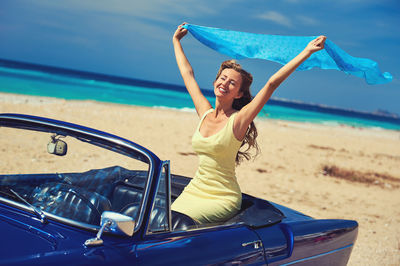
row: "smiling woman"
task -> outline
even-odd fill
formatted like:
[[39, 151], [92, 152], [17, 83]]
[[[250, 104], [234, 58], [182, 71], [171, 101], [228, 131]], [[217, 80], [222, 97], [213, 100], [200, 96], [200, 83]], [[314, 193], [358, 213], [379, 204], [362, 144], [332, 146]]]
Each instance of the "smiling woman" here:
[[[225, 83], [234, 88], [239, 88], [238, 94], [233, 100], [232, 104], [232, 108], [237, 111], [242, 109], [246, 105], [251, 102], [252, 98], [251, 94], [250, 89], [253, 79], [252, 75], [243, 69], [240, 64], [236, 63], [233, 59], [222, 63], [214, 82], [214, 92], [217, 98], [218, 97], [218, 93], [216, 88], [220, 88], [217, 90], [222, 90], [224, 94], [228, 93], [231, 89], [223, 89]], [[238, 140], [243, 139], [241, 146], [242, 147], [247, 144], [247, 149], [238, 151], [236, 157], [236, 163], [239, 164], [242, 159], [247, 159], [247, 160], [251, 158], [249, 151], [252, 147], [256, 149], [256, 155], [259, 151], [259, 148], [257, 144], [256, 139], [257, 135], [258, 135], [256, 127], [253, 121], [251, 122], [245, 136], [235, 136]]]
[[[321, 36], [313, 40], [295, 57], [270, 78], [253, 100], [250, 94], [250, 88], [253, 78], [249, 73], [242, 69], [240, 65], [232, 61], [223, 62], [214, 82], [215, 106], [214, 109], [202, 93], [195, 79], [193, 70], [183, 51], [180, 41], [187, 33], [187, 24], [183, 22], [174, 33], [173, 40], [175, 54], [178, 66], [187, 89], [192, 99], [200, 119], [199, 125], [192, 139], [192, 144], [195, 151], [199, 156], [199, 167], [194, 178], [172, 205], [172, 210], [188, 215], [199, 223], [211, 223], [224, 221], [232, 217], [240, 210], [242, 202], [241, 193], [235, 174], [235, 164], [240, 162], [241, 156], [247, 159], [251, 157], [248, 153], [249, 148], [258, 148], [256, 141], [257, 133], [253, 120], [261, 110], [277, 87], [298, 67], [315, 52], [323, 49], [326, 37]], [[247, 144], [247, 150], [240, 152], [240, 148]]]

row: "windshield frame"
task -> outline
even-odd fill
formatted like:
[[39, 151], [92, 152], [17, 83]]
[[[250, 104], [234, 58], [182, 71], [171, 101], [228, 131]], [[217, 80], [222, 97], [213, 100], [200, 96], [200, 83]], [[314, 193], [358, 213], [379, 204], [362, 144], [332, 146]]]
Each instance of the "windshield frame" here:
[[[24, 130], [41, 131], [41, 132], [54, 133], [60, 135], [72, 137], [78, 140], [92, 144], [144, 162], [149, 164], [146, 184], [143, 193], [143, 198], [135, 224], [134, 233], [139, 230], [144, 220], [145, 209], [148, 204], [151, 185], [152, 184], [156, 166], [159, 164], [160, 160], [155, 154], [143, 147], [133, 142], [108, 133], [79, 125], [57, 120], [34, 116], [18, 114], [0, 114], [0, 127], [16, 128]], [[58, 216], [44, 211], [47, 218], [91, 231], [98, 231], [100, 226], [93, 225]], [[0, 196], [0, 202], [10, 205], [31, 213], [36, 216], [33, 210], [27, 205], [4, 198]]]

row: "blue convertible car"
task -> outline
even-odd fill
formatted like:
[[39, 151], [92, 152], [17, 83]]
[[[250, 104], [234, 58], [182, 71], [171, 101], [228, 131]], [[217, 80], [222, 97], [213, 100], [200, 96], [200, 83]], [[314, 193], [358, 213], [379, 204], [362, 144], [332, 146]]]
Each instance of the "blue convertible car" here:
[[223, 223], [198, 225], [189, 217], [170, 210], [171, 204], [189, 182], [189, 178], [170, 174], [170, 161], [162, 161], [149, 150], [125, 139], [103, 132], [74, 124], [39, 117], [17, 114], [0, 114], [0, 153], [14, 156], [10, 161], [1, 160], [0, 171], [0, 233], [1, 237], [0, 264], [9, 265], [31, 264], [52, 265], [202, 265], [225, 264], [286, 265], [346, 265], [357, 236], [357, 222], [349, 220], [319, 220], [271, 202], [243, 194], [242, 208], [236, 216]]

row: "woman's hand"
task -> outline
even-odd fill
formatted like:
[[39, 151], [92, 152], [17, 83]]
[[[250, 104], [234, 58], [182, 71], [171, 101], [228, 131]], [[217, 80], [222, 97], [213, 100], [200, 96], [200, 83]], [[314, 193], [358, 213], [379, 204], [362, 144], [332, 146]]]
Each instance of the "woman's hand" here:
[[327, 37], [322, 35], [318, 37], [310, 42], [305, 49], [307, 51], [311, 53], [317, 52], [318, 51], [324, 49], [324, 45], [326, 38]]
[[179, 41], [187, 34], [188, 30], [182, 27], [182, 26], [186, 24], [186, 22], [178, 26], [178, 27], [173, 36], [173, 40], [175, 40]]

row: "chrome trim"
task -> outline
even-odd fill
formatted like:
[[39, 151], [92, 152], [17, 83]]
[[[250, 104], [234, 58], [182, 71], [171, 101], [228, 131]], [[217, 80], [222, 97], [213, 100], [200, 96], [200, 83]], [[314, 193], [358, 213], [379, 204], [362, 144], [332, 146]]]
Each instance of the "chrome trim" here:
[[[170, 161], [168, 160], [166, 161], [164, 161], [168, 168], [167, 177], [168, 181], [167, 188], [168, 195], [167, 198], [168, 202], [167, 203], [168, 209], [167, 213], [168, 215], [169, 231], [172, 231], [172, 219], [171, 202], [171, 178]], [[163, 165], [164, 167], [164, 164]]]
[[335, 253], [342, 250], [347, 248], [351, 248], [353, 245], [353, 243], [346, 246], [339, 248], [336, 249], [331, 251], [326, 252], [316, 255], [300, 259], [289, 262], [287, 263], [281, 264], [279, 265], [284, 266], [296, 264], [300, 262], [304, 262], [309, 260], [317, 258], [334, 253]]
[[263, 246], [262, 243], [262, 241], [260, 240], [256, 240], [254, 241], [243, 243], [242, 242], [242, 247], [247, 247], [245, 246], [253, 245], [254, 249], [258, 249]]
[[151, 235], [163, 233], [170, 232], [172, 231], [171, 210], [170, 205], [171, 207], [171, 185], [170, 166], [170, 162], [171, 161], [167, 160], [166, 161], [162, 161], [161, 166], [161, 170], [158, 177], [158, 180], [154, 196], [153, 206], [152, 204], [151, 209], [150, 216], [151, 218], [151, 213], [155, 205], [155, 198], [159, 189], [159, 188], [161, 181], [161, 176], [163, 172], [164, 171], [162, 171], [165, 166], [167, 166], [166, 179], [166, 195], [167, 199], [166, 206], [167, 210], [166, 210], [168, 226], [168, 229], [163, 231], [153, 232], [149, 231], [150, 222], [150, 218], [148, 221], [146, 228], [146, 235]]
[[[152, 182], [153, 178], [154, 170], [154, 161], [152, 156], [145, 151], [140, 149], [129, 143], [125, 140], [114, 138], [116, 137], [121, 138], [117, 136], [105, 136], [91, 132], [89, 132], [76, 128], [70, 127], [65, 125], [43, 121], [36, 120], [33, 118], [19, 117], [15, 117], [7, 115], [2, 115], [0, 118], [6, 119], [10, 119], [18, 121], [23, 121], [37, 124], [38, 125], [45, 125], [67, 130], [94, 137], [114, 143], [136, 151], [144, 155], [149, 161], [149, 171], [147, 181], [144, 192], [141, 206], [139, 212], [139, 216], [136, 225], [134, 229], [134, 234], [138, 231], [143, 221], [144, 217], [145, 206], [146, 206], [148, 201], [149, 187]], [[93, 230], [97, 230], [100, 228], [97, 226], [90, 225], [78, 222], [66, 218], [54, 215], [44, 212], [48, 217], [54, 218], [59, 221], [65, 222], [86, 229]], [[16, 128], [17, 127], [1, 126], [0, 127]], [[95, 130], [100, 132], [102, 131], [94, 129], [88, 127], [88, 129]], [[50, 118], [38, 117], [39, 118], [49, 119]], [[64, 123], [64, 121], [55, 121], [58, 122]], [[106, 134], [111, 134], [106, 132], [102, 132]], [[70, 123], [74, 125], [81, 126], [76, 124]], [[7, 199], [6, 202], [11, 203]], [[28, 129], [21, 129], [24, 130], [30, 130]], [[21, 209], [25, 209], [25, 207]], [[73, 221], [73, 223], [69, 222]]]
[[84, 243], [85, 246], [98, 246], [103, 245], [103, 241], [101, 238], [102, 235], [106, 227], [109, 227], [112, 223], [112, 221], [110, 220], [106, 220], [102, 225], [95, 238], [91, 238], [86, 240]]
[[[44, 211], [43, 213], [45, 214], [47, 218], [51, 218], [53, 220], [77, 227], [92, 231], [97, 231], [100, 227], [101, 226], [97, 226], [80, 222], [63, 217], [52, 214]], [[0, 203], [5, 203], [11, 206], [11, 207], [15, 207], [24, 211], [34, 214], [33, 210], [29, 208], [25, 205], [2, 197], [0, 197]], [[36, 214], [34, 217], [37, 218]]]

